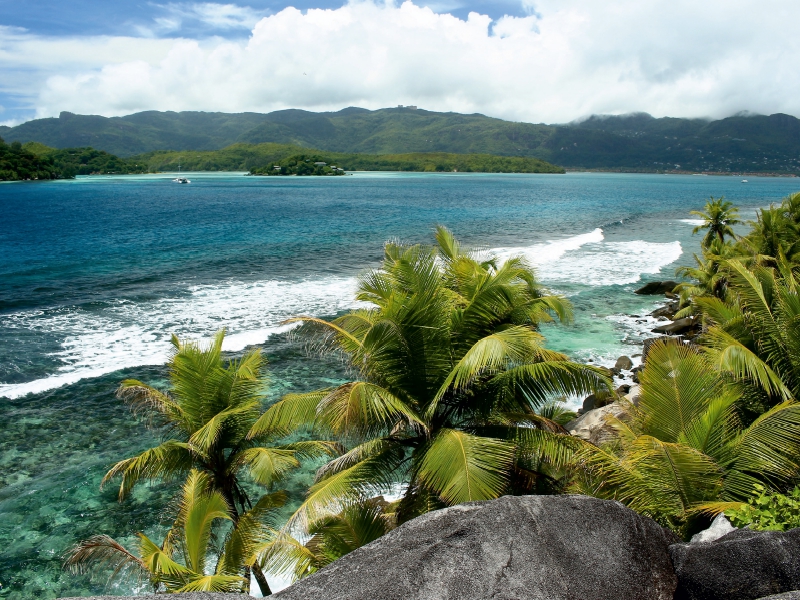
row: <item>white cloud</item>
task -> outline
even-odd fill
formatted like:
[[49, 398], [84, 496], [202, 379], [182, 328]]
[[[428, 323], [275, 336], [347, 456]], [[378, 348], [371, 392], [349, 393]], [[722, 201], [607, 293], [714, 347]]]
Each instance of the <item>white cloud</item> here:
[[157, 5], [165, 11], [167, 15], [155, 19], [157, 29], [163, 32], [178, 31], [185, 21], [196, 22], [211, 28], [219, 30], [240, 29], [252, 29], [263, 15], [263, 11], [256, 11], [250, 7], [233, 4], [224, 4], [209, 2], [194, 3], [186, 2], [171, 2], [164, 5]]
[[[248, 41], [141, 40], [120, 42], [128, 54], [139, 52], [135, 59], [106, 60], [114, 40], [75, 40], [58, 67], [64, 74], [51, 76], [41, 89], [35, 102], [40, 117], [64, 111], [115, 115], [146, 109], [177, 110], [264, 111], [292, 107], [322, 110], [354, 105], [372, 108], [397, 104], [416, 104], [428, 109], [478, 112], [511, 119], [538, 122], [564, 122], [586, 114], [646, 111], [661, 116], [725, 116], [744, 109], [763, 113], [784, 112], [800, 116], [800, 41], [794, 30], [800, 19], [800, 3], [777, 0], [671, 0], [616, 0], [613, 4], [586, 0], [534, 0], [526, 5], [531, 17], [504, 17], [493, 23], [489, 17], [472, 12], [466, 21], [406, 2], [401, 5], [357, 0], [335, 10], [283, 10], [256, 23]], [[229, 12], [215, 18], [210, 11], [206, 18], [237, 22]], [[86, 52], [95, 52], [95, 63], [79, 60]], [[0, 65], [6, 64], [0, 42]]]

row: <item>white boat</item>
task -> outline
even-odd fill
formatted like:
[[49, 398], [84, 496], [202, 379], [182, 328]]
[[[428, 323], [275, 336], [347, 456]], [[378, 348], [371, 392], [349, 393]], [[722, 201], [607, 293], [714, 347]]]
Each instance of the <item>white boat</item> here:
[[172, 180], [174, 183], [185, 184], [189, 184], [192, 182], [186, 178], [181, 176], [180, 174], [181, 170], [181, 166], [179, 163], [178, 168], [178, 177]]
[[744, 179], [740, 182], [744, 183], [748, 183], [748, 180], [746, 179]]

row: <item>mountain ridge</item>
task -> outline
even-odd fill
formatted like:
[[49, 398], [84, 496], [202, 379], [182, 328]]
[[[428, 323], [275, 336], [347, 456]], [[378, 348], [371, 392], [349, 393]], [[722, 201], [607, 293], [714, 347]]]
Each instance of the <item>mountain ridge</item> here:
[[37, 119], [12, 127], [0, 127], [0, 136], [8, 141], [37, 142], [58, 148], [91, 146], [125, 158], [154, 151], [213, 151], [238, 143], [250, 144], [277, 143], [342, 153], [387, 154], [443, 152], [461, 154], [488, 154], [536, 158], [569, 168], [581, 168], [646, 171], [755, 172], [800, 173], [800, 120], [787, 114], [759, 115], [741, 114], [717, 120], [655, 117], [643, 112], [626, 115], [594, 115], [572, 123], [551, 125], [507, 121], [479, 114], [443, 113], [407, 107], [371, 110], [350, 106], [339, 111], [323, 112], [289, 109], [267, 113], [162, 112], [147, 111], [121, 117], [106, 117], [62, 112], [58, 118]]

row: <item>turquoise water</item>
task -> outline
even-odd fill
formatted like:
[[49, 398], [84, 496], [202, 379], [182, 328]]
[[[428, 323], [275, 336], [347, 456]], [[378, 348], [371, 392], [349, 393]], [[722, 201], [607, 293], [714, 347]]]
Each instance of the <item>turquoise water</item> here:
[[[0, 542], [0, 597], [26, 598], [83, 595], [104, 590], [104, 582], [70, 576], [60, 570], [60, 556], [73, 542], [99, 532], [122, 538], [140, 530], [157, 533], [170, 486], [141, 487], [130, 501], [118, 505], [113, 489], [98, 491], [99, 480], [108, 465], [155, 442], [158, 434], [147, 430], [112, 396], [119, 379], [130, 376], [156, 382], [162, 379], [169, 334], [206, 338], [223, 326], [229, 329], [227, 350], [235, 353], [250, 345], [262, 345], [270, 361], [271, 396], [323, 386], [343, 378], [339, 365], [306, 357], [284, 332], [280, 321], [295, 314], [332, 315], [350, 307], [355, 274], [380, 261], [382, 244], [388, 239], [430, 243], [435, 224], [446, 224], [463, 242], [507, 255], [522, 254], [536, 264], [541, 278], [552, 288], [571, 297], [577, 314], [574, 326], [545, 328], [550, 346], [580, 359], [607, 363], [624, 353], [633, 355], [653, 324], [645, 316], [659, 300], [632, 295], [643, 280], [671, 277], [677, 265], [688, 263], [697, 247], [688, 211], [702, 206], [708, 195], [726, 195], [750, 218], [756, 209], [800, 188], [796, 180], [779, 178], [739, 179], [719, 177], [596, 174], [541, 175], [381, 174], [334, 178], [253, 178], [229, 174], [190, 174], [191, 186], [172, 185], [169, 175], [96, 178], [0, 185]], [[287, 484], [297, 499], [310, 477], [308, 468]]]

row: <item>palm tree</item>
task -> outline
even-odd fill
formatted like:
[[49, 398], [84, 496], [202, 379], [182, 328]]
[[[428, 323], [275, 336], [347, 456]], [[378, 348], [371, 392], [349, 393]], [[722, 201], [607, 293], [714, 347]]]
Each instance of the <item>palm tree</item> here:
[[379, 538], [395, 528], [396, 522], [393, 510], [396, 506], [385, 501], [381, 496], [347, 504], [339, 513], [324, 516], [310, 524], [308, 530], [308, 539], [303, 543], [281, 531], [269, 545], [270, 568], [273, 572], [288, 574], [295, 580], [308, 576], [354, 550]]
[[[163, 391], [135, 380], [123, 380], [117, 395], [132, 404], [134, 410], [147, 412], [151, 424], [164, 427], [166, 438], [161, 444], [115, 464], [103, 478], [102, 485], [120, 475], [119, 499], [123, 499], [136, 484], [143, 480], [172, 480], [184, 477], [194, 468], [204, 473], [213, 489], [219, 492], [227, 504], [234, 524], [253, 504], [241, 482], [242, 475], [246, 475], [256, 483], [269, 487], [275, 485], [290, 471], [300, 466], [300, 459], [335, 454], [338, 446], [330, 442], [316, 441], [270, 446], [265, 444], [285, 436], [286, 430], [264, 427], [257, 435], [248, 438], [248, 433], [261, 415], [264, 387], [262, 372], [264, 361], [258, 349], [226, 364], [222, 357], [222, 345], [225, 333], [221, 330], [207, 347], [172, 337], [173, 351], [169, 364], [170, 391]], [[270, 590], [260, 564], [251, 565], [263, 595], [268, 595]]]
[[800, 262], [800, 223], [795, 220], [800, 209], [800, 197], [796, 194], [785, 198], [781, 205], [759, 210], [756, 221], [749, 222], [752, 228], [750, 233], [741, 240], [741, 245], [753, 258], [755, 263], [770, 266], [774, 266], [783, 258], [795, 263]]
[[617, 439], [599, 448], [586, 444], [575, 462], [584, 469], [573, 490], [619, 501], [687, 537], [692, 533], [693, 517], [705, 512], [718, 512], [736, 506], [751, 496], [755, 485], [762, 484], [772, 489], [783, 489], [800, 474], [800, 405], [789, 399], [766, 411], [747, 426], [739, 418], [740, 391], [715, 369], [702, 350], [670, 340], [661, 340], [650, 346], [646, 367], [640, 375], [642, 390], [638, 406], [629, 406], [628, 417], [611, 420], [619, 435]]
[[[236, 526], [229, 529], [221, 552], [214, 552], [212, 547], [213, 533], [220, 523], [233, 522], [233, 511], [221, 493], [215, 489], [208, 474], [192, 468], [181, 491], [178, 516], [160, 546], [142, 533], [137, 534], [139, 539], [138, 548], [132, 551], [108, 536], [98, 535], [78, 543], [70, 552], [64, 565], [76, 572], [83, 572], [91, 568], [106, 568], [112, 571], [111, 580], [125, 574], [148, 578], [155, 591], [178, 592], [206, 591], [221, 592], [238, 592], [249, 583], [242, 575], [248, 565], [253, 563], [257, 547], [265, 542], [270, 530], [262, 524], [271, 511], [284, 503], [285, 497], [281, 492], [263, 496], [255, 506], [239, 516]], [[208, 562], [213, 554], [219, 554], [216, 564], [212, 569]]]
[[565, 355], [546, 349], [538, 329], [541, 322], [570, 320], [570, 306], [564, 298], [546, 294], [523, 259], [513, 258], [498, 266], [496, 260], [463, 250], [447, 229], [439, 227], [436, 248], [387, 243], [382, 267], [360, 277], [357, 299], [366, 305], [331, 321], [305, 317], [297, 319], [316, 332], [320, 350], [342, 354], [357, 378], [349, 383], [315, 392], [288, 395], [268, 409], [249, 434], [255, 438], [270, 430], [310, 426], [337, 436], [351, 445], [351, 451], [321, 467], [304, 503], [289, 523], [305, 527], [342, 506], [374, 495], [383, 489], [399, 485], [405, 491], [398, 507], [399, 522], [441, 506], [531, 491], [548, 480], [548, 474], [538, 468], [545, 462], [564, 462], [574, 443], [561, 426], [534, 411], [550, 398], [610, 389], [610, 381], [597, 369], [568, 361]]
[[789, 264], [783, 260], [777, 269], [758, 266], [749, 269], [739, 261], [731, 260], [728, 264], [729, 288], [726, 300], [698, 297], [694, 302], [710, 326], [701, 339], [717, 370], [730, 376], [733, 380], [746, 385], [751, 396], [760, 393], [764, 404], [770, 406], [790, 398], [800, 398], [800, 282]]
[[693, 233], [697, 233], [703, 230], [707, 230], [706, 234], [702, 242], [703, 247], [708, 247], [713, 239], [718, 238], [721, 242], [725, 242], [725, 235], [732, 238], [736, 237], [731, 226], [742, 223], [738, 219], [738, 209], [730, 202], [724, 200], [724, 196], [716, 199], [712, 196], [706, 203], [704, 211], [691, 211], [691, 214], [699, 217], [703, 219], [704, 223], [694, 228]]

